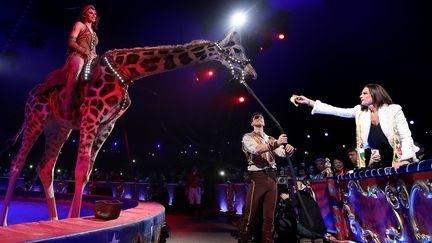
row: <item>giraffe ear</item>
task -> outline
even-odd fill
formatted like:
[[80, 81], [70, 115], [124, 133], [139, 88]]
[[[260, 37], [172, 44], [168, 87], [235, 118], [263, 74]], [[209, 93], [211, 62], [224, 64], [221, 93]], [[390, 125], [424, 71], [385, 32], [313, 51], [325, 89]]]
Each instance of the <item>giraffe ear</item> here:
[[222, 47], [227, 48], [225, 47], [230, 47], [241, 43], [239, 42], [241, 41], [239, 33], [235, 30], [230, 31], [228, 34], [220, 43]]

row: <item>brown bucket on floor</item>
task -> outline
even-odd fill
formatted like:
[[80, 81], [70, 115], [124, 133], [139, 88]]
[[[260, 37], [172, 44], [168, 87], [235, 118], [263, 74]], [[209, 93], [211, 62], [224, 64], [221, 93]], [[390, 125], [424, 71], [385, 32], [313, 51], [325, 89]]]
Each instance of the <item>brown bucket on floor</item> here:
[[94, 214], [96, 218], [106, 220], [110, 220], [115, 219], [119, 217], [123, 202], [116, 200], [110, 201], [112, 200], [97, 200], [99, 201], [95, 201], [94, 208]]

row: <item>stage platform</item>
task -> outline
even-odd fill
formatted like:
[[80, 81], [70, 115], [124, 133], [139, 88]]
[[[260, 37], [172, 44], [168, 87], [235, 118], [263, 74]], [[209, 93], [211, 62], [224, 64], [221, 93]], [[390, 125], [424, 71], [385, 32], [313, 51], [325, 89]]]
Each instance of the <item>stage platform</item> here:
[[[108, 221], [97, 219], [93, 216], [89, 216], [80, 218], [69, 218], [56, 221], [43, 221], [17, 224], [9, 226], [0, 227], [0, 242], [76, 242], [144, 242], [158, 242], [162, 226], [165, 221], [165, 208], [161, 205], [157, 203], [147, 202], [140, 202], [124, 199], [120, 199], [123, 203], [123, 208], [118, 219]], [[87, 205], [92, 203], [96, 200], [114, 199], [112, 198], [88, 195], [84, 195], [83, 200]], [[67, 198], [71, 198], [72, 194], [59, 194], [55, 196], [61, 201]], [[34, 192], [19, 192], [18, 198], [22, 198], [24, 193], [31, 198], [35, 196]], [[26, 210], [25, 214], [32, 214], [31, 208]]]

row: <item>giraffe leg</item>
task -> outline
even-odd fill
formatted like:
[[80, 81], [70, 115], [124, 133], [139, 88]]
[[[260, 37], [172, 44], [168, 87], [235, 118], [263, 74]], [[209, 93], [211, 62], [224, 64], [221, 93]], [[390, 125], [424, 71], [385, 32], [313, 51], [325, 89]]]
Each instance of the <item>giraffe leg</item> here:
[[80, 139], [80, 144], [77, 163], [75, 170], [75, 191], [71, 206], [68, 217], [79, 217], [82, 200], [82, 196], [83, 190], [89, 180], [97, 154], [100, 149], [108, 136], [111, 132], [114, 127], [115, 121], [112, 121], [111, 123], [99, 128], [96, 136], [91, 133], [84, 133], [82, 129]]
[[112, 131], [114, 127], [115, 123], [115, 121], [113, 121], [111, 122], [100, 129], [97, 135], [97, 138], [93, 144], [91, 153], [90, 168], [88, 176], [89, 178], [94, 167], [94, 164], [95, 162], [99, 151]]
[[75, 190], [70, 210], [68, 216], [70, 219], [71, 217], [75, 218], [80, 216], [80, 212], [83, 190], [87, 182], [88, 184], [89, 178], [88, 176], [90, 168], [90, 157], [91, 149], [93, 142], [95, 138], [95, 133], [86, 133], [83, 131], [81, 131], [80, 138], [80, 142], [77, 161], [75, 169]]
[[44, 131], [45, 135], [45, 152], [42, 160], [39, 164], [37, 170], [39, 176], [43, 185], [47, 201], [49, 214], [51, 220], [57, 220], [58, 218], [55, 200], [54, 194], [53, 183], [53, 175], [54, 169], [58, 155], [64, 143], [70, 135], [71, 129], [59, 126], [55, 124], [51, 124], [48, 126], [46, 126]]
[[26, 118], [26, 125], [24, 129], [22, 142], [19, 150], [17, 154], [12, 161], [10, 171], [9, 181], [0, 216], [0, 220], [5, 227], [7, 224], [7, 217], [9, 205], [16, 185], [16, 179], [20, 174], [25, 164], [26, 159], [29, 152], [32, 147], [43, 130], [43, 121], [46, 119], [41, 119], [44, 117], [37, 117], [41, 120], [36, 119], [37, 115]]

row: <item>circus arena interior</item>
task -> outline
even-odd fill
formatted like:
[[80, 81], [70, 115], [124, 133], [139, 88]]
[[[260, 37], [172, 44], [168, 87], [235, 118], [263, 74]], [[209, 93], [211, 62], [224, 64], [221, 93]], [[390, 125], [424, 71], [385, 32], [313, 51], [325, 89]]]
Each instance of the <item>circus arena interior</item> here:
[[432, 242], [432, 130], [428, 83], [432, 78], [432, 2], [427, 0], [359, 1], [324, 0], [114, 1], [90, 0], [20, 0], [0, 2], [0, 242], [323, 242]]

